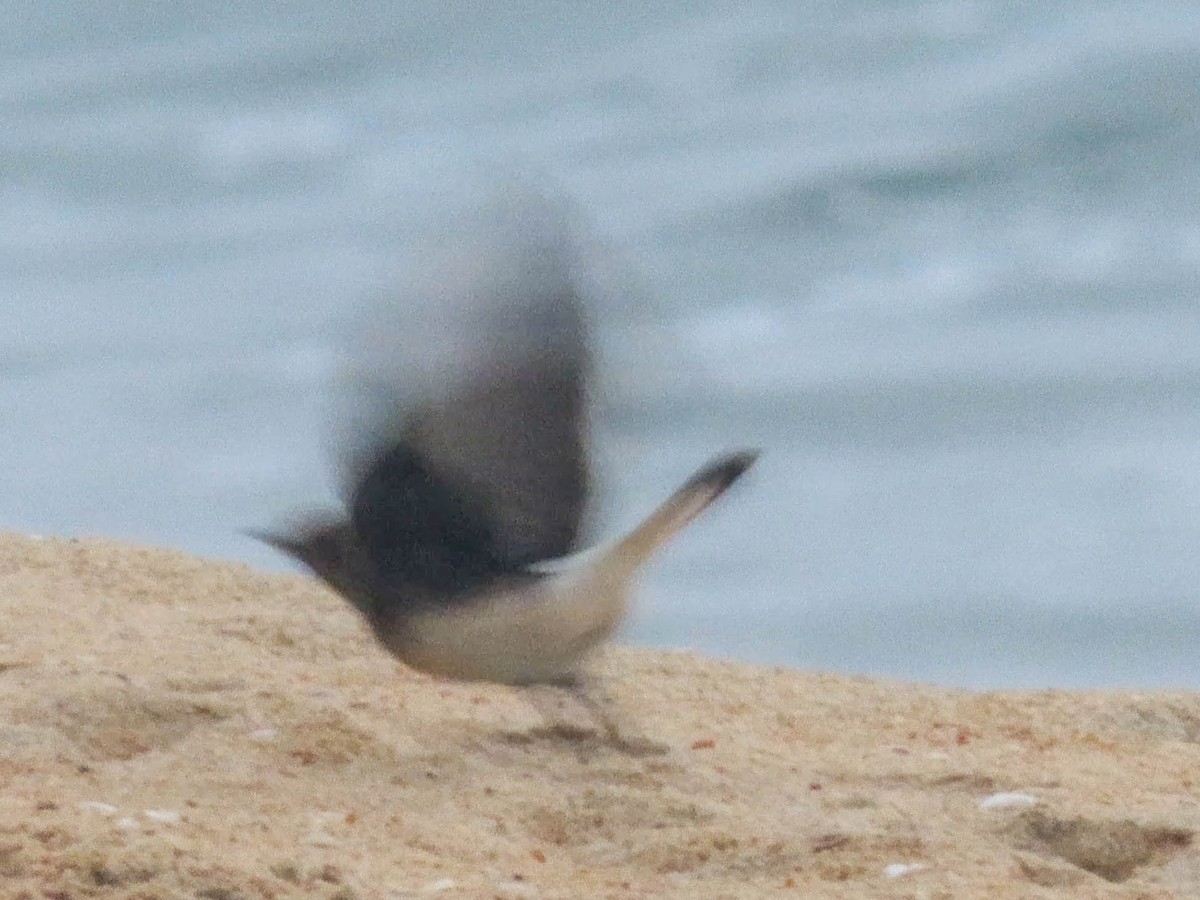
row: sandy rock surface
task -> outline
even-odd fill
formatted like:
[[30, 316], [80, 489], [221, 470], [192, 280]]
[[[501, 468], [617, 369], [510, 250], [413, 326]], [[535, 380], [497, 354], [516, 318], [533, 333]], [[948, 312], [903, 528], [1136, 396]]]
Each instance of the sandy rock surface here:
[[348, 605], [306, 580], [112, 542], [0, 537], [0, 898], [315, 898], [884, 897], [893, 898], [1200, 897], [1200, 693], [975, 693], [716, 662], [681, 653], [611, 650], [594, 666], [626, 731], [666, 747], [663, 753], [632, 752], [601, 739], [578, 708], [514, 689], [437, 682], [408, 671], [377, 649]]

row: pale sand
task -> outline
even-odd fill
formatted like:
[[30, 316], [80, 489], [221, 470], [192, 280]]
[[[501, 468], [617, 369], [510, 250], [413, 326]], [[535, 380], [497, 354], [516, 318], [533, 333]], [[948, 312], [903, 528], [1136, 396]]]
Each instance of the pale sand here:
[[663, 756], [631, 756], [580, 730], [546, 727], [536, 707], [516, 689], [441, 683], [411, 673], [376, 648], [349, 607], [304, 578], [271, 576], [169, 552], [108, 543], [0, 537], [0, 898], [521, 897], [1200, 897], [1200, 788], [1200, 695], [1189, 693], [976, 693], [714, 662], [683, 653], [612, 650], [596, 666], [624, 723], [670, 748]]

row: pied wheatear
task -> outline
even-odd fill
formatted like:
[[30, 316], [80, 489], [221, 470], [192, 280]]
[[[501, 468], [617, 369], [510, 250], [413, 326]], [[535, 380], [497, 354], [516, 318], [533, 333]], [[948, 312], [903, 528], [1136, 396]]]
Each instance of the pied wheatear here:
[[569, 228], [547, 228], [544, 208], [537, 209], [533, 224], [520, 208], [484, 240], [440, 254], [399, 325], [382, 404], [361, 427], [345, 493], [346, 510], [310, 516], [288, 532], [249, 532], [298, 560], [361, 612], [381, 644], [409, 667], [441, 677], [506, 684], [574, 686], [589, 654], [612, 636], [626, 615], [637, 574], [654, 552], [714, 501], [753, 464], [756, 451], [726, 452], [705, 465], [633, 530], [616, 541], [577, 556], [591, 483], [587, 428], [591, 356], [585, 302]]

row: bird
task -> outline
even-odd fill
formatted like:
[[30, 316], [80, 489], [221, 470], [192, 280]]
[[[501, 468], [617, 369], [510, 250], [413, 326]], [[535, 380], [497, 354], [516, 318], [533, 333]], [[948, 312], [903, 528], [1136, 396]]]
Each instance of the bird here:
[[[631, 530], [610, 542], [585, 550], [585, 515], [595, 494], [590, 428], [594, 363], [587, 279], [581, 275], [579, 237], [552, 203], [502, 197], [495, 216], [470, 239], [453, 236], [422, 260], [427, 271], [404, 291], [411, 303], [395, 314], [395, 327], [371, 330], [372, 348], [350, 349], [351, 362], [374, 374], [375, 404], [362, 403], [343, 491], [343, 508], [310, 513], [283, 529], [246, 532], [298, 561], [361, 614], [381, 646], [412, 669], [447, 679], [518, 686], [547, 685], [578, 692], [588, 661], [626, 619], [639, 573], [659, 548], [707, 508], [750, 468], [759, 454], [754, 448], [721, 453], [699, 468]], [[584, 694], [576, 693], [594, 713], [598, 709]], [[597, 713], [614, 740], [616, 728]]]

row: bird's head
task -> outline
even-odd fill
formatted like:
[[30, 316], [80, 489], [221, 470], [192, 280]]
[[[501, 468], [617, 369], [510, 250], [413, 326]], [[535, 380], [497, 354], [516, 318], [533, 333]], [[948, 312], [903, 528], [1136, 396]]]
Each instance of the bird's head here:
[[362, 611], [366, 612], [366, 598], [369, 594], [359, 564], [361, 557], [356, 534], [349, 522], [331, 517], [312, 518], [289, 530], [279, 531], [247, 529], [243, 533], [279, 550], [301, 562], [317, 576]]

